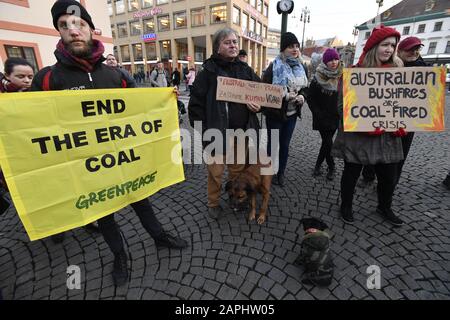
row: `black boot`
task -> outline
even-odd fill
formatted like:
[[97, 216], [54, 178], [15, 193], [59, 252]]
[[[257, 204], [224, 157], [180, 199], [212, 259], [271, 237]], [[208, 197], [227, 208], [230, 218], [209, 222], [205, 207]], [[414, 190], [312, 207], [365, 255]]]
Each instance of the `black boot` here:
[[352, 208], [351, 206], [347, 206], [341, 205], [341, 210], [340, 208], [341, 216], [342, 220], [347, 224], [353, 225], [354, 223]]
[[313, 172], [313, 177], [316, 177], [321, 175], [321, 166], [316, 164], [316, 165]]
[[112, 275], [115, 286], [121, 286], [125, 284], [128, 280], [128, 275], [127, 256], [125, 252], [126, 251], [122, 251], [118, 254], [115, 254], [114, 265]]
[[450, 174], [448, 175], [447, 176], [442, 183], [443, 183], [444, 186], [449, 190], [450, 190]]
[[154, 239], [156, 246], [168, 247], [169, 248], [179, 248], [181, 249], [187, 247], [188, 245], [187, 241], [184, 240], [178, 237], [175, 237], [166, 232], [163, 233], [163, 234], [158, 237]]
[[334, 180], [335, 174], [335, 168], [334, 166], [330, 166], [328, 169], [328, 172], [326, 178], [331, 181]]
[[394, 226], [399, 227], [403, 225], [404, 224], [403, 220], [402, 220], [396, 216], [392, 210], [393, 209], [384, 209], [378, 206], [376, 210], [376, 212], [382, 216], [384, 218], [390, 223]]

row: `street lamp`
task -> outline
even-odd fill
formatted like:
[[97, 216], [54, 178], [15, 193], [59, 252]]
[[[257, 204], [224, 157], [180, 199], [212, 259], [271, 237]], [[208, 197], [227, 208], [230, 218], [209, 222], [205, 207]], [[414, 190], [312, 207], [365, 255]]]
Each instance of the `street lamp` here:
[[310, 23], [310, 10], [306, 7], [302, 9], [302, 14], [301, 12], [300, 20], [302, 23], [302, 20], [304, 25], [303, 28], [302, 43], [301, 50], [303, 53], [304, 45], [304, 37], [305, 33], [306, 23]]
[[359, 32], [357, 24], [356, 26], [355, 24], [352, 34], [354, 38], [353, 43], [354, 46], [355, 44], [355, 39], [357, 35], [358, 37]]
[[377, 17], [379, 14], [380, 9], [383, 5], [383, 1], [385, 0], [376, 0], [376, 3], [378, 4]]

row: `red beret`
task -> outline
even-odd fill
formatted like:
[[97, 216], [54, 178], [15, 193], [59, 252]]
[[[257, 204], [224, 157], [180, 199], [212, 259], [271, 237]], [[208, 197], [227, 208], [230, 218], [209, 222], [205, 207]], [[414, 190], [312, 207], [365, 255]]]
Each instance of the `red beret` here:
[[398, 40], [396, 41], [398, 42], [401, 36], [399, 32], [395, 29], [394, 28], [386, 27], [382, 24], [381, 25], [374, 28], [372, 32], [363, 49], [363, 52], [358, 62], [359, 66], [363, 61], [365, 56], [368, 51], [377, 45], [385, 39], [389, 37], [394, 37]]

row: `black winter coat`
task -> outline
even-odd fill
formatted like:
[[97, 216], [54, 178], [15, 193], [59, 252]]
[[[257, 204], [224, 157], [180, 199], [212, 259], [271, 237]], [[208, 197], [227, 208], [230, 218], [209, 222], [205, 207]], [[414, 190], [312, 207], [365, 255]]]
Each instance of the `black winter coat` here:
[[237, 59], [232, 62], [227, 62], [214, 55], [203, 63], [203, 70], [198, 73], [192, 87], [188, 108], [189, 119], [192, 127], [194, 127], [194, 121], [202, 121], [203, 130], [214, 128], [219, 129], [224, 135], [227, 129], [238, 129], [259, 128], [256, 114], [248, 110], [246, 105], [216, 100], [217, 82], [217, 77], [221, 76], [251, 81], [260, 82], [259, 78], [247, 64], [242, 62]]
[[332, 91], [324, 90], [314, 77], [309, 87], [307, 102], [313, 116], [313, 130], [322, 130], [333, 131], [338, 129], [340, 116], [339, 115], [337, 106], [338, 102], [338, 91]]
[[65, 57], [59, 52], [55, 50], [55, 55], [57, 59], [57, 63], [55, 65], [44, 68], [37, 73], [32, 82], [31, 91], [43, 91], [43, 81], [46, 74], [51, 70], [50, 85], [50, 90], [73, 90], [96, 89], [121, 88], [124, 87], [122, 81], [123, 79], [126, 83], [126, 87], [131, 88], [135, 87], [135, 83], [126, 78], [118, 68], [112, 68], [102, 63], [107, 59], [104, 58], [100, 59], [94, 67], [92, 72], [88, 73], [80, 68]]
[[[263, 106], [263, 112], [266, 117], [275, 119], [279, 121], [286, 121], [287, 117], [286, 112], [287, 114], [288, 101], [285, 99], [283, 99], [281, 109], [267, 108]], [[265, 71], [263, 77], [262, 82], [272, 84], [273, 80], [273, 63], [270, 64]], [[307, 87], [300, 89], [299, 95], [303, 95], [306, 102], [308, 92], [308, 88]], [[301, 118], [301, 106], [299, 106], [297, 110], [297, 116]], [[306, 76], [308, 77], [308, 72], [304, 65], [302, 65], [305, 71]]]
[[408, 62], [404, 63], [404, 66], [407, 67], [426, 67], [431, 66], [425, 62], [421, 56], [419, 56], [419, 57], [416, 61], [410, 62]]
[[173, 71], [172, 74], [172, 84], [178, 86], [180, 83], [180, 72], [178, 71]]

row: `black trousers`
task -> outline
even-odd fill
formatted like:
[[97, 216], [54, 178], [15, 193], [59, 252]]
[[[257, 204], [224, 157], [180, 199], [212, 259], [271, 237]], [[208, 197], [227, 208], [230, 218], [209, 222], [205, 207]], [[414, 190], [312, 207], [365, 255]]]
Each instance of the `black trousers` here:
[[[150, 201], [147, 198], [140, 201], [130, 204], [138, 216], [145, 230], [149, 233], [152, 238], [159, 238], [164, 232], [162, 226], [156, 218]], [[117, 254], [124, 250], [122, 237], [118, 226], [114, 218], [114, 213], [98, 220], [99, 229], [108, 245], [113, 253]]]
[[374, 166], [369, 165], [365, 165], [363, 168], [362, 173], [363, 178], [368, 181], [372, 181], [375, 180], [375, 171], [373, 167]]
[[405, 162], [411, 147], [414, 136], [414, 132], [410, 132], [412, 133], [408, 133], [405, 137], [402, 137], [402, 145], [404, 157], [404, 160], [400, 161], [398, 165], [398, 175], [397, 184], [399, 180], [402, 172], [403, 166]]
[[[390, 209], [392, 204], [392, 199], [396, 184], [397, 184], [398, 170], [398, 163], [391, 164], [378, 164], [372, 166], [377, 177], [378, 181], [377, 186], [378, 202], [378, 206], [383, 209]], [[364, 165], [345, 162], [344, 169], [341, 181], [341, 193], [342, 207], [352, 208], [353, 197], [357, 181]]]
[[333, 137], [336, 132], [336, 130], [319, 130], [319, 132], [321, 136], [322, 142], [319, 154], [316, 163], [316, 167], [319, 167], [323, 162], [326, 159], [327, 164], [329, 168], [333, 168], [335, 167], [335, 163], [333, 157], [331, 156], [331, 152], [333, 144]]

